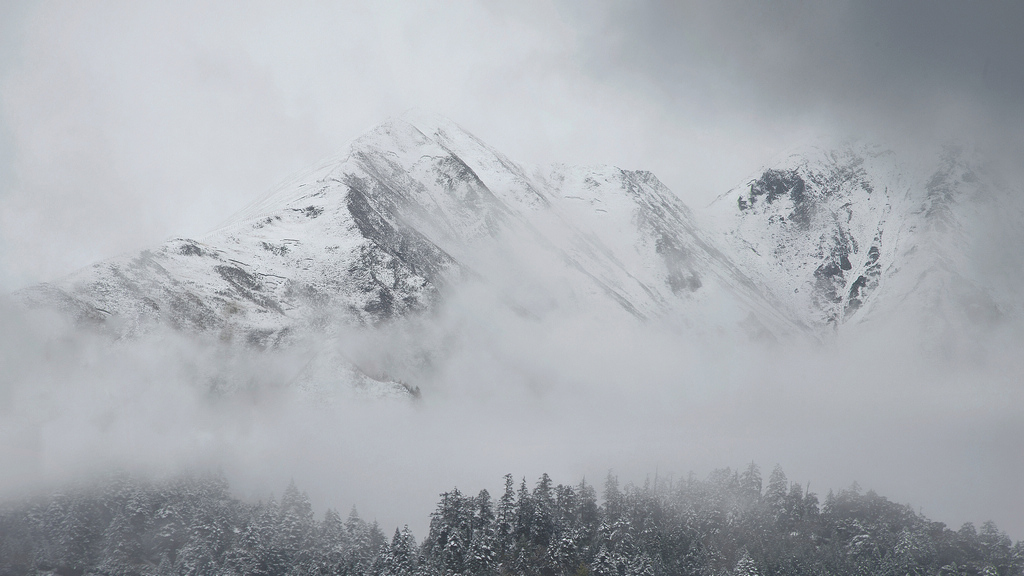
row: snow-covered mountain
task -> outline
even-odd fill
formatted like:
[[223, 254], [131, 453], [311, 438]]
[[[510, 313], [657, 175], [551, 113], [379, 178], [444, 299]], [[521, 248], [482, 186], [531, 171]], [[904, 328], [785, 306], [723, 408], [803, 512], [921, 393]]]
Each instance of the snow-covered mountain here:
[[[948, 147], [909, 163], [889, 149], [856, 143], [845, 143], [837, 146], [808, 148], [767, 169], [750, 182], [719, 197], [706, 212], [708, 227], [716, 230], [729, 246], [729, 253], [762, 288], [776, 295], [793, 318], [815, 327], [823, 327], [842, 332], [889, 317], [919, 323], [920, 336], [939, 342], [943, 333], [986, 327], [1015, 312], [1018, 304], [999, 289], [975, 264], [978, 246], [975, 241], [985, 214], [1016, 208], [1006, 185], [996, 180], [978, 157], [962, 150]], [[1024, 223], [1018, 207], [1013, 221]]]
[[706, 306], [733, 307], [737, 321], [753, 321], [776, 334], [797, 329], [695, 223], [687, 207], [652, 174], [610, 168], [556, 167], [540, 176], [529, 176], [522, 168], [450, 122], [431, 116], [388, 121], [352, 143], [346, 151], [273, 191], [203, 239], [174, 239], [155, 249], [105, 261], [63, 279], [26, 290], [25, 298], [59, 304], [84, 319], [115, 324], [121, 333], [133, 336], [158, 321], [188, 330], [215, 331], [259, 345], [276, 344], [297, 326], [315, 324], [327, 311], [356, 324], [371, 324], [430, 307], [446, 288], [466, 280], [484, 281], [503, 292], [509, 303], [528, 313], [542, 314], [546, 306], [576, 306], [605, 313], [624, 312], [643, 319], [673, 313], [701, 317]]
[[[812, 149], [767, 169], [751, 182], [727, 193], [697, 216], [651, 173], [607, 167], [560, 167], [529, 172], [445, 118], [413, 114], [384, 123], [352, 142], [341, 154], [281, 185], [203, 238], [171, 240], [153, 249], [104, 261], [60, 280], [23, 290], [17, 297], [34, 306], [55, 307], [122, 337], [136, 338], [161, 325], [258, 347], [287, 346], [298, 334], [380, 324], [429, 311], [452, 300], [467, 283], [486, 287], [515, 314], [535, 318], [566, 310], [607, 317], [666, 320], [700, 333], [724, 333], [774, 339], [819, 333], [864, 321], [889, 309], [918, 306], [930, 316], [936, 307], [987, 318], [1002, 315], [1007, 309], [971, 271], [965, 236], [972, 211], [982, 204], [990, 184], [964, 155], [948, 151], [931, 171], [908, 170], [891, 151], [860, 145]], [[381, 367], [357, 366], [343, 356], [311, 370], [350, 373], [359, 385], [404, 391]]]

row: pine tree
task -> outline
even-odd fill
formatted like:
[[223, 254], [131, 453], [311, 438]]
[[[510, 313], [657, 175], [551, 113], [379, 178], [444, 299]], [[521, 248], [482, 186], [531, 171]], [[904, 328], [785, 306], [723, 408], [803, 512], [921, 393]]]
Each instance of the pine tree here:
[[610, 552], [605, 545], [602, 544], [595, 556], [593, 564], [593, 573], [597, 576], [620, 576], [617, 566]]
[[490, 494], [482, 489], [474, 501], [476, 508], [474, 519], [468, 559], [468, 573], [477, 576], [486, 576], [494, 573], [498, 563], [499, 547], [495, 537], [495, 515], [492, 508]]
[[353, 507], [344, 525], [345, 538], [350, 542], [350, 546], [346, 552], [342, 570], [354, 574], [364, 574], [369, 569], [378, 553], [380, 548], [386, 540], [376, 523], [368, 524], [359, 517], [357, 510]]
[[511, 474], [505, 474], [504, 491], [498, 502], [494, 523], [494, 535], [496, 542], [497, 563], [501, 566], [509, 567], [514, 557], [514, 548], [513, 541], [515, 537], [516, 518], [517, 512], [513, 478]]
[[744, 551], [732, 572], [732, 576], [760, 576], [755, 563], [747, 551]]
[[768, 485], [764, 495], [765, 501], [771, 506], [780, 510], [783, 508], [789, 487], [787, 478], [780, 465], [776, 465], [770, 476]]
[[344, 563], [345, 553], [349, 546], [346, 539], [344, 525], [337, 511], [331, 509], [327, 509], [322, 520], [315, 529], [315, 552], [310, 570], [310, 574], [319, 575], [336, 574]]
[[[217, 479], [187, 479], [156, 486], [120, 477], [101, 490], [59, 495], [28, 505], [0, 505], [0, 574], [51, 574], [177, 576], [186, 574], [352, 576], [489, 576], [506, 575], [643, 576], [677, 574], [813, 574], [903, 576], [1021, 576], [1024, 571], [1024, 543], [1014, 543], [992, 523], [953, 531], [875, 493], [852, 488], [828, 496], [820, 512], [814, 497], [775, 473], [761, 505], [750, 505], [751, 469], [743, 473], [718, 469], [702, 482], [692, 477], [672, 491], [629, 485], [620, 490], [612, 477], [607, 484], [603, 514], [590, 485], [553, 486], [545, 474], [531, 492], [522, 483], [517, 494], [510, 477], [495, 509], [486, 490], [471, 498], [455, 490], [443, 494], [421, 549], [406, 526], [387, 541], [376, 524], [362, 521], [354, 509], [345, 522], [331, 510], [316, 524], [306, 496], [291, 485], [280, 501], [247, 505], [229, 497], [225, 483]], [[769, 494], [784, 494], [785, 521], [759, 524], [756, 520], [770, 514]], [[550, 537], [538, 539], [548, 521]]]
[[433, 567], [441, 573], [461, 573], [466, 569], [472, 535], [472, 511], [466, 500], [456, 488], [451, 491], [444, 493], [437, 509], [432, 515], [429, 534], [424, 544], [433, 562]]
[[247, 521], [239, 536], [230, 550], [225, 555], [224, 563], [227, 573], [240, 576], [244, 575], [267, 576], [285, 574], [288, 568], [286, 555], [277, 547], [279, 510], [275, 501], [271, 499], [268, 503], [260, 503], [249, 511]]
[[67, 571], [82, 572], [96, 565], [99, 554], [98, 545], [102, 535], [98, 508], [85, 496], [76, 495], [68, 498], [55, 513], [60, 515], [51, 533], [56, 544], [57, 552], [55, 557], [56, 565]]
[[654, 576], [655, 573], [651, 557], [646, 552], [637, 553], [629, 562], [626, 572], [629, 576]]
[[530, 538], [533, 545], [540, 547], [547, 547], [549, 543], [554, 530], [554, 518], [555, 504], [551, 480], [547, 473], [543, 473], [532, 493], [533, 512], [530, 533]]
[[580, 551], [577, 546], [576, 535], [571, 529], [566, 529], [561, 531], [553, 538], [548, 550], [548, 560], [551, 565], [563, 573], [571, 573], [573, 569], [579, 566], [581, 561], [580, 556]]
[[526, 484], [525, 478], [523, 478], [517, 494], [516, 509], [516, 518], [514, 538], [517, 547], [522, 548], [529, 545], [534, 519], [534, 507], [532, 498]]
[[109, 576], [126, 576], [139, 573], [135, 566], [142, 562], [143, 548], [138, 538], [140, 533], [132, 523], [126, 511], [119, 509], [103, 534], [103, 545], [102, 560], [99, 565], [99, 571]]
[[760, 470], [756, 463], [751, 462], [746, 469], [740, 476], [740, 482], [741, 488], [748, 497], [751, 497], [754, 502], [760, 499], [762, 490], [762, 479]]
[[604, 496], [604, 517], [609, 521], [613, 522], [621, 516], [623, 504], [622, 501], [623, 497], [619, 488], [618, 479], [609, 471], [605, 481]]
[[597, 496], [596, 491], [593, 486], [586, 484], [585, 480], [580, 483], [577, 492], [579, 501], [578, 514], [578, 519], [582, 541], [589, 543], [595, 538], [599, 526], [601, 522], [601, 510], [597, 503]]
[[387, 576], [413, 576], [416, 572], [418, 565], [415, 540], [409, 528], [405, 526], [401, 531], [396, 529], [390, 545], [384, 572]]
[[292, 480], [282, 495], [279, 511], [276, 546], [280, 549], [285, 558], [285, 562], [299, 572], [308, 572], [313, 565], [312, 542], [314, 531], [314, 518], [311, 505], [306, 494], [300, 492]]

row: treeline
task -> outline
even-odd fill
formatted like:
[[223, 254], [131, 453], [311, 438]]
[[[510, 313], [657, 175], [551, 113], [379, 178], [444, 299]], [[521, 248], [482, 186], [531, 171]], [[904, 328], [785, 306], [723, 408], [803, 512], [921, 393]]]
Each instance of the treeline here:
[[222, 478], [184, 478], [159, 484], [124, 476], [93, 489], [72, 491], [0, 508], [0, 575], [334, 575], [399, 576], [591, 575], [595, 576], [728, 575], [943, 575], [1021, 576], [1024, 572], [1024, 543], [1013, 543], [990, 522], [979, 529], [968, 523], [954, 531], [886, 498], [852, 487], [823, 500], [791, 483], [777, 466], [764, 487], [758, 467], [752, 465], [743, 471], [719, 470], [702, 480], [663, 481], [622, 487], [610, 474], [599, 499], [596, 488], [583, 482], [575, 486], [555, 485], [545, 473], [532, 487], [506, 476], [504, 492], [495, 499], [485, 490], [472, 497], [456, 489], [442, 494], [425, 539], [419, 545], [407, 527], [388, 536], [353, 512], [345, 519], [331, 509], [318, 522], [307, 497], [291, 484], [279, 500], [249, 504], [232, 497]]

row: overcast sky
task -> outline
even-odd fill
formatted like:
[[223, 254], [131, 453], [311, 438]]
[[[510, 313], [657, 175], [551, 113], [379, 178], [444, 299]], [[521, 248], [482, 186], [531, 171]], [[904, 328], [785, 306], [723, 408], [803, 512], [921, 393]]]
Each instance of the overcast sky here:
[[[571, 2], [558, 0], [334, 2], [60, 2], [8, 0], [0, 3], [0, 291], [60, 276], [102, 258], [209, 230], [290, 174], [329, 155], [374, 125], [414, 107], [445, 114], [511, 158], [528, 165], [561, 162], [651, 170], [688, 203], [700, 207], [788, 149], [821, 134], [850, 134], [913, 146], [959, 138], [999, 149], [1016, 161], [1024, 145], [1024, 3], [905, 2]], [[644, 396], [625, 393], [598, 368], [588, 367], [599, 381], [593, 409], [622, 408], [618, 425], [580, 429], [621, 435], [607, 454], [580, 452], [585, 465], [563, 464], [561, 482], [601, 459], [636, 457], [636, 469], [657, 465], [658, 457], [675, 450], [695, 467], [740, 465], [753, 454], [776, 454], [834, 482], [866, 478], [901, 495], [913, 494], [922, 476], [942, 474], [943, 450], [957, 467], [972, 463], [999, 475], [964, 472], [953, 481], [971, 496], [941, 509], [948, 519], [971, 518], [970, 507], [997, 511], [1021, 465], [1009, 434], [1022, 430], [1017, 411], [998, 397], [1019, 398], [1007, 383], [1021, 373], [1019, 363], [992, 367], [991, 388], [965, 397], [963, 386], [924, 402], [908, 397], [892, 405], [906, 412], [881, 415], [870, 424], [841, 416], [852, 401], [869, 413], [853, 358], [833, 389], [821, 391], [813, 363], [775, 399], [783, 421], [764, 414], [760, 386], [786, 381], [787, 364], [779, 360], [767, 376], [725, 359], [690, 371], [738, 370], [722, 381], [746, 388], [689, 403], [686, 426], [677, 426], [679, 414], [655, 413], [662, 400], [700, 400], [702, 391], [674, 391], [658, 383], [678, 380], [678, 359], [647, 362], [643, 354], [626, 367], [649, 370]], [[296, 456], [291, 445], [267, 439], [292, 424], [306, 427], [311, 447], [325, 441], [303, 411], [264, 424], [263, 435], [231, 429], [255, 462], [269, 454]], [[542, 425], [508, 464], [560, 463], [564, 452], [547, 447]], [[432, 455], [420, 443], [397, 453], [407, 459], [362, 472], [362, 485], [373, 485], [372, 473], [410, 473]], [[404, 417], [410, 434], [442, 439], [449, 430], [419, 412]], [[205, 413], [194, 411], [186, 418], [165, 415], [170, 431], [209, 431]], [[519, 398], [530, 417], [555, 423], [554, 407], [575, 405], [571, 387], [556, 404], [539, 407]], [[564, 376], [598, 358], [612, 342], [596, 341], [575, 362], [552, 373]], [[61, 408], [85, 421], [96, 416], [71, 396]], [[927, 502], [938, 503], [950, 493], [937, 483], [919, 494]], [[486, 449], [487, 434], [450, 448]], [[306, 480], [325, 495], [333, 479], [312, 476]], [[965, 406], [972, 413], [951, 429], [942, 425]], [[472, 478], [498, 476], [485, 458]], [[647, 452], [632, 449], [653, 436], [664, 445]], [[917, 475], [885, 475], [900, 466], [918, 468]], [[717, 436], [713, 414], [733, 431]], [[839, 421], [817, 438], [806, 432]], [[138, 373], [133, 363], [109, 370]], [[128, 432], [149, 414], [125, 422]], [[542, 352], [526, 343], [522, 357]], [[372, 434], [343, 427], [338, 434]], [[475, 407], [458, 403], [448, 413]], [[535, 468], [505, 472], [540, 474]]]

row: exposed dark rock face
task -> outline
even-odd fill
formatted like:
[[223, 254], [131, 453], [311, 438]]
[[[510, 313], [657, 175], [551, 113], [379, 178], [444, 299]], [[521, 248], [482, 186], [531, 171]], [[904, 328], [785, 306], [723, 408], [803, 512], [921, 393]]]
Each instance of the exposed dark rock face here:
[[310, 205], [304, 208], [297, 210], [308, 218], [315, 218], [319, 216], [324, 212], [322, 207]]
[[[742, 192], [737, 194], [738, 216], [751, 223], [742, 235], [756, 243], [761, 258], [750, 262], [753, 267], [763, 269], [769, 277], [779, 277], [772, 284], [793, 285], [786, 292], [799, 308], [810, 306], [815, 311], [810, 319], [812, 324], [836, 326], [843, 321], [846, 310], [856, 310], [845, 305], [851, 289], [850, 275], [854, 269], [853, 260], [861, 257], [858, 239], [853, 226], [859, 228], [864, 225], [855, 221], [855, 212], [863, 208], [854, 204], [856, 195], [873, 191], [860, 156], [852, 152], [840, 153], [827, 153], [818, 163], [800, 162], [793, 168], [768, 168]], [[792, 276], [794, 268], [811, 274], [802, 278]], [[788, 282], [782, 279], [791, 276]]]
[[263, 292], [263, 285], [251, 275], [237, 266], [218, 265], [214, 267], [218, 274], [234, 288], [237, 294], [263, 308], [282, 314], [284, 313], [279, 304]]
[[181, 246], [179, 248], [179, 252], [181, 255], [192, 256], [203, 256], [204, 254], [202, 250], [195, 241], [186, 240], [181, 242]]
[[212, 308], [201, 298], [190, 292], [185, 291], [169, 295], [168, 302], [170, 310], [170, 323], [176, 328], [182, 330], [202, 332], [213, 330], [220, 327], [223, 323], [216, 311]]
[[347, 270], [352, 282], [369, 297], [361, 309], [372, 316], [373, 322], [382, 322], [412, 312], [423, 311], [436, 301], [437, 291], [434, 285], [422, 277], [399, 257], [383, 250], [378, 245], [368, 245], [360, 248], [360, 255]]
[[763, 197], [767, 203], [771, 204], [779, 198], [788, 195], [796, 205], [800, 203], [805, 199], [806, 184], [796, 170], [783, 170], [769, 169], [764, 172], [759, 179], [751, 183], [748, 195], [745, 200], [740, 196], [739, 207], [743, 210], [754, 205], [759, 198]]
[[669, 236], [661, 236], [656, 245], [656, 250], [663, 258], [669, 273], [668, 282], [673, 292], [677, 294], [684, 292], [694, 292], [702, 286], [699, 273], [693, 270], [690, 256], [685, 249], [681, 247]]
[[881, 273], [881, 266], [879, 262], [880, 251], [878, 245], [874, 245], [869, 248], [867, 261], [864, 266], [864, 272], [851, 284], [845, 312], [846, 317], [852, 314], [859, 309], [878, 286], [879, 280]]
[[396, 258], [413, 273], [425, 276], [436, 286], [445, 286], [454, 272], [457, 276], [459, 267], [456, 261], [416, 230], [405, 224], [399, 215], [399, 207], [388, 201], [371, 201], [371, 197], [381, 197], [380, 190], [371, 190], [372, 185], [367, 180], [352, 176], [346, 181], [349, 191], [347, 198], [347, 208], [362, 235], [373, 242], [379, 249]]

